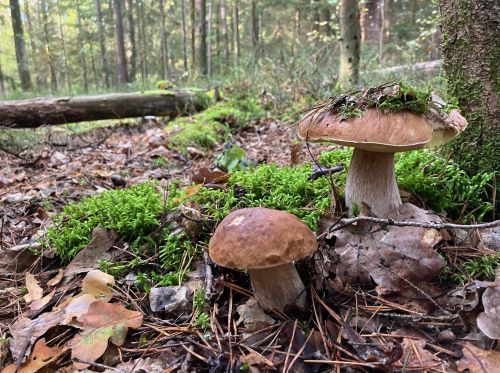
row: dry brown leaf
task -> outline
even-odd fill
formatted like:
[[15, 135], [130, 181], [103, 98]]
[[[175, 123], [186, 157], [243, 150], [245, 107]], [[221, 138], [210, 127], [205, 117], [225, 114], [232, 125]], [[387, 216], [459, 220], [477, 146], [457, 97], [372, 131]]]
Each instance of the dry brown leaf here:
[[90, 294], [94, 296], [98, 300], [108, 301], [112, 298], [113, 292], [111, 288], [107, 285], [113, 286], [115, 285], [115, 281], [114, 277], [99, 270], [93, 270], [88, 272], [83, 280], [82, 285], [82, 293], [86, 294]]
[[88, 272], [98, 267], [99, 260], [112, 258], [112, 256], [107, 253], [113, 246], [117, 239], [117, 235], [113, 230], [109, 230], [104, 228], [96, 227], [92, 233], [92, 238], [88, 245], [78, 253], [65, 270], [64, 276], [66, 281], [67, 281], [79, 273], [83, 273]]
[[438, 367], [444, 364], [441, 360], [429, 351], [425, 349], [426, 341], [422, 339], [417, 340], [412, 338], [403, 338], [402, 344], [403, 352], [401, 359], [392, 366], [395, 368], [401, 368], [405, 366], [407, 370], [414, 370], [420, 368], [424, 370]]
[[[29, 357], [26, 362], [22, 363], [19, 367], [18, 373], [35, 373], [57, 359], [61, 355], [68, 350], [68, 347], [47, 347], [44, 337], [43, 339], [38, 340], [33, 349], [32, 353]], [[17, 368], [17, 364], [12, 364], [3, 369], [1, 373], [15, 373]]]
[[43, 289], [39, 286], [38, 282], [32, 274], [28, 273], [26, 275], [26, 285], [28, 292], [29, 293], [24, 296], [24, 300], [28, 303], [39, 299], [42, 298], [43, 294]]
[[[434, 250], [434, 246], [441, 240], [441, 235], [437, 230], [417, 227], [397, 227], [393, 226], [381, 227], [377, 225], [361, 225], [340, 230], [335, 233], [336, 240], [335, 247], [336, 251], [340, 256], [340, 262], [336, 270], [337, 274], [344, 283], [356, 283], [371, 284], [372, 280], [378, 285], [377, 290], [379, 294], [398, 294], [404, 292], [406, 296], [413, 289], [408, 286], [408, 281], [419, 287], [427, 289], [426, 282], [440, 272], [445, 264], [444, 259]], [[398, 216], [388, 216], [397, 220], [428, 221], [435, 218], [426, 212], [410, 204], [403, 204], [397, 213]], [[439, 219], [436, 215], [435, 219]]]
[[13, 337], [10, 343], [10, 347], [13, 357], [17, 360], [22, 359], [25, 355], [29, 354], [30, 349], [29, 347], [41, 336], [45, 334], [45, 332], [51, 328], [60, 324], [64, 317], [65, 312], [63, 309], [55, 312], [44, 313], [34, 320], [21, 316], [13, 323], [10, 329], [12, 337]]
[[40, 299], [36, 300], [31, 303], [30, 308], [32, 311], [36, 311], [41, 310], [44, 306], [48, 304], [54, 295], [56, 291], [55, 289], [48, 294]]
[[191, 178], [194, 183], [199, 184], [214, 184], [225, 183], [228, 179], [230, 175], [224, 172], [216, 170], [212, 171], [205, 167], [198, 170]]
[[57, 275], [55, 276], [50, 280], [47, 283], [48, 286], [53, 286], [57, 285], [61, 281], [64, 276], [64, 270], [61, 268], [60, 268]]
[[185, 192], [185, 194], [174, 199], [173, 202], [175, 204], [184, 202], [186, 200], [191, 197], [195, 195], [200, 191], [203, 186], [203, 184], [197, 184], [193, 186], [186, 187]]
[[108, 340], [120, 347], [124, 342], [129, 328], [138, 329], [142, 324], [143, 320], [143, 316], [140, 312], [128, 310], [122, 305], [117, 303], [111, 304], [101, 301], [95, 301], [90, 306], [87, 313], [78, 318], [84, 330], [81, 334], [74, 337], [70, 344], [72, 351], [72, 357], [75, 369], [84, 369], [90, 365], [78, 362], [74, 359], [89, 362], [93, 362], [103, 355], [108, 345]]
[[463, 347], [463, 357], [458, 361], [457, 366], [458, 371], [462, 372], [466, 370], [470, 373], [496, 373], [500, 372], [500, 351], [490, 350], [483, 350], [467, 342]]
[[272, 367], [273, 367], [273, 363], [268, 359], [262, 355], [254, 351], [252, 351], [248, 354], [240, 356], [240, 359], [241, 363], [245, 363], [249, 365], [266, 365]]
[[67, 325], [79, 326], [79, 324], [72, 323], [74, 318], [78, 319], [81, 316], [88, 312], [90, 306], [96, 299], [94, 295], [88, 294], [81, 294], [70, 301], [65, 307], [65, 315], [64, 320], [60, 323]]

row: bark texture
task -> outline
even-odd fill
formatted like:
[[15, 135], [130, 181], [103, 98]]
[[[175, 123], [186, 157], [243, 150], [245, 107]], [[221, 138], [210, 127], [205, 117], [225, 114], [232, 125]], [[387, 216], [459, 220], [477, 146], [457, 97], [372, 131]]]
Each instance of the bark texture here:
[[394, 153], [388, 153], [372, 152], [354, 148], [354, 152], [350, 164], [345, 191], [345, 197], [347, 205], [351, 214], [353, 205], [357, 204], [359, 208], [363, 208], [362, 203], [367, 204], [375, 215], [379, 217], [386, 217], [390, 210], [399, 207], [402, 203], [395, 176], [394, 159]]
[[361, 15], [362, 41], [366, 44], [372, 44], [377, 45], [379, 44], [382, 30], [382, 20], [383, 0], [365, 0], [363, 4], [364, 10]]
[[115, 33], [117, 53], [119, 69], [119, 85], [125, 85], [128, 81], [127, 66], [127, 62], [125, 50], [123, 20], [120, 0], [113, 0], [113, 10], [115, 21]]
[[340, 27], [341, 49], [339, 73], [338, 86], [339, 90], [345, 90], [354, 86], [358, 83], [359, 75], [360, 47], [360, 15], [357, 0], [342, 0], [340, 11]]
[[21, 82], [22, 89], [26, 91], [31, 89], [31, 78], [29, 69], [27, 56], [24, 37], [23, 26], [21, 18], [20, 8], [18, 0], [10, 0], [10, 7], [15, 46], [18, 70]]
[[52, 125], [86, 121], [146, 116], [175, 116], [190, 113], [201, 110], [206, 106], [207, 96], [201, 93], [196, 94], [191, 92], [168, 92], [159, 94], [146, 94], [138, 93], [72, 97], [48, 98], [13, 101], [0, 101], [0, 127], [19, 128], [34, 128], [44, 125]]

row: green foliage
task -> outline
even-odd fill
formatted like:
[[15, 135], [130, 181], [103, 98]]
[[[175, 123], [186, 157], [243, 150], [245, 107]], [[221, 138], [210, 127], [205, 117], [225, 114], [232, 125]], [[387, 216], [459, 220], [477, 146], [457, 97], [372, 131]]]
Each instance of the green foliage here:
[[242, 148], [237, 145], [230, 144], [227, 146], [225, 146], [224, 152], [218, 155], [216, 159], [217, 168], [218, 167], [227, 172], [231, 172], [235, 170], [243, 170], [253, 165], [246, 159], [246, 152]]
[[201, 310], [205, 307], [206, 303], [206, 290], [204, 287], [200, 287], [195, 290], [193, 300], [193, 308], [196, 310]]
[[183, 153], [187, 153], [187, 147], [194, 147], [198, 149], [211, 149], [217, 144], [223, 141], [227, 130], [223, 125], [216, 121], [208, 122], [204, 121], [199, 115], [196, 115], [191, 118], [178, 118], [170, 123], [167, 128], [171, 129], [179, 126], [179, 130], [173, 134], [169, 141], [169, 146]]
[[210, 326], [210, 315], [205, 312], [200, 312], [196, 317], [195, 322], [195, 326], [200, 329], [204, 331], [206, 331]]
[[123, 240], [131, 242], [138, 240], [150, 233], [153, 229], [159, 226], [159, 215], [162, 209], [161, 199], [153, 184], [147, 183], [125, 189], [107, 191], [91, 197], [87, 197], [78, 203], [68, 205], [54, 220], [54, 224], [47, 232], [48, 242], [55, 247], [56, 251], [64, 262], [68, 262], [84, 247], [90, 242], [92, 231], [95, 227], [109, 228], [115, 230]]
[[395, 95], [389, 95], [384, 99], [377, 103], [374, 103], [374, 106], [381, 110], [393, 112], [396, 111], [410, 111], [418, 114], [422, 114], [427, 111], [429, 102], [431, 97], [431, 90], [429, 86], [426, 90], [422, 90], [400, 81], [398, 84], [399, 88]]
[[500, 252], [493, 255], [485, 255], [478, 258], [467, 260], [457, 265], [452, 266], [448, 265], [445, 270], [452, 280], [458, 283], [463, 284], [474, 279], [490, 280], [494, 280], [495, 276], [495, 270], [500, 264]]
[[465, 222], [474, 219], [480, 221], [493, 209], [493, 205], [489, 200], [488, 193], [493, 174], [489, 173], [478, 174], [474, 176], [469, 176], [453, 161], [442, 158], [439, 154], [429, 150], [416, 151], [397, 154], [396, 171], [398, 183], [401, 187], [410, 191], [422, 199], [435, 211], [445, 213], [454, 218], [462, 217]]
[[[465, 222], [474, 219], [480, 221], [494, 208], [488, 194], [493, 175], [490, 171], [470, 177], [454, 161], [445, 159], [437, 153], [430, 150], [420, 150], [396, 154], [396, 175], [399, 186], [411, 192], [423, 200], [429, 207], [435, 211], [448, 214], [452, 218], [462, 218]], [[347, 148], [338, 151], [322, 153], [319, 159], [320, 163], [329, 167], [342, 164], [347, 168], [352, 154], [352, 148]], [[345, 186], [346, 173], [336, 175], [336, 180], [341, 188]]]
[[246, 362], [244, 363], [240, 366], [240, 371], [244, 372], [248, 372], [250, 371], [250, 367], [249, 363]]
[[222, 220], [233, 208], [254, 207], [265, 207], [287, 211], [299, 217], [313, 230], [317, 229], [320, 216], [329, 208], [331, 194], [327, 180], [323, 177], [313, 181], [307, 180], [311, 173], [311, 167], [307, 165], [296, 167], [280, 167], [273, 164], [268, 165], [262, 165], [247, 171], [235, 171], [230, 177], [227, 190], [218, 190], [203, 188], [193, 198], [203, 209], [206, 214], [213, 216], [216, 221]]

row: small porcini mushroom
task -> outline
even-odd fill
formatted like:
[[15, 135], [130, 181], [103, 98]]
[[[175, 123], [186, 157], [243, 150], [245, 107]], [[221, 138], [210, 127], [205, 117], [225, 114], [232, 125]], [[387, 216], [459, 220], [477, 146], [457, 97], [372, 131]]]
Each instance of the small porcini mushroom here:
[[327, 105], [311, 110], [299, 123], [298, 133], [300, 138], [314, 142], [331, 142], [355, 148], [350, 164], [345, 190], [345, 200], [352, 215], [352, 205], [366, 203], [377, 217], [385, 217], [390, 211], [399, 207], [402, 203], [395, 176], [394, 153], [408, 151], [443, 144], [462, 132], [468, 123], [456, 108], [447, 113], [441, 110], [436, 96], [431, 102], [425, 114], [419, 114], [408, 111], [384, 112], [375, 108], [367, 108], [360, 117], [344, 118], [334, 109]]
[[300, 219], [290, 213], [266, 208], [244, 208], [233, 212], [223, 219], [216, 229], [209, 243], [209, 254], [213, 261], [222, 266], [235, 269], [247, 269], [255, 297], [262, 308], [268, 310], [275, 309], [283, 311], [286, 306], [294, 305], [301, 309], [305, 308], [306, 302], [305, 288], [293, 263], [296, 260], [304, 258], [314, 253], [317, 249], [317, 243], [315, 235]]

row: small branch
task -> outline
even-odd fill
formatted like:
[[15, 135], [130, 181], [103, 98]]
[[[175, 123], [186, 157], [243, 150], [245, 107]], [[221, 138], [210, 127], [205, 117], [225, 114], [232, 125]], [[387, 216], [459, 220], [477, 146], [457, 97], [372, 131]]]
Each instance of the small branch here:
[[340, 220], [329, 228], [327, 231], [317, 236], [318, 241], [319, 240], [323, 239], [327, 234], [341, 229], [359, 222], [369, 222], [377, 224], [385, 225], [400, 226], [398, 227], [412, 226], [425, 228], [442, 229], [463, 229], [467, 230], [492, 228], [500, 226], [500, 220], [486, 223], [466, 225], [449, 223], [418, 222], [414, 221], [398, 221], [391, 219], [380, 218], [361, 216], [360, 217], [346, 218]]

